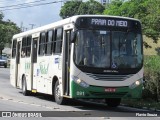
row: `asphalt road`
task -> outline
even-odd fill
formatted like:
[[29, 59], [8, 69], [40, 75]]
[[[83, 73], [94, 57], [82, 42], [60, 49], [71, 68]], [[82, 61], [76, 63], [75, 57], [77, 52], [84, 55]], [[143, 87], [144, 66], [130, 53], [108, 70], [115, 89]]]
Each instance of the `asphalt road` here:
[[[159, 117], [139, 117], [135, 116], [141, 114], [142, 116], [148, 113], [152, 114], [156, 114], [156, 112], [139, 109], [128, 107], [120, 106], [116, 108], [110, 108], [105, 105], [105, 104], [101, 103], [95, 104], [97, 103], [93, 103], [78, 101], [72, 100], [66, 105], [57, 105], [53, 100], [51, 96], [47, 95], [40, 94], [36, 94], [29, 96], [23, 96], [20, 89], [15, 88], [10, 85], [9, 76], [10, 72], [9, 68], [6, 68], [0, 67], [0, 116], [2, 116], [2, 112], [9, 111], [15, 117], [13, 113], [14, 112], [20, 113], [18, 114], [20, 115], [24, 115], [24, 111], [26, 116], [27, 113], [27, 115], [34, 112], [37, 112], [37, 116], [41, 114], [42, 118], [39, 119], [46, 119], [44, 118], [51, 119], [69, 119], [82, 119], [81, 117], [83, 117], [83, 119], [89, 119], [94, 120], [94, 119], [98, 120], [102, 120], [106, 119], [115, 120], [120, 119], [125, 120], [129, 119], [138, 120], [143, 120], [141, 119], [147, 120], [153, 119], [157, 120], [160, 119]], [[17, 116], [16, 118], [12, 118], [17, 120]], [[37, 118], [33, 118], [31, 119], [35, 119]]]

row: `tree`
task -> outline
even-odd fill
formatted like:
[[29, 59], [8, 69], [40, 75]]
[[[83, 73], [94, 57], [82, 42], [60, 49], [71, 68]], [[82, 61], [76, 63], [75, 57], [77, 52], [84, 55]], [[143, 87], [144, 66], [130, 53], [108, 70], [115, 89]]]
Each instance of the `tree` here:
[[2, 12], [0, 12], [0, 24], [2, 21], [3, 17], [4, 17]]
[[85, 14], [102, 14], [105, 9], [105, 7], [98, 2], [93, 0], [88, 0], [90, 1], [85, 2], [80, 5], [78, 10], [78, 14], [82, 15]]
[[122, 11], [120, 9], [121, 5], [122, 7], [123, 1], [121, 0], [115, 0], [111, 2], [111, 3], [106, 5], [106, 9], [104, 10], [104, 14], [110, 15], [114, 15], [121, 16], [122, 14], [121, 15]]
[[140, 20], [142, 24], [142, 29], [144, 34], [149, 37], [153, 39], [155, 43], [156, 42], [160, 36], [160, 28], [159, 24], [160, 18], [159, 13], [160, 15], [160, 1], [158, 0], [150, 1], [152, 0], [130, 0], [126, 2], [125, 2], [122, 0], [113, 0], [110, 5], [107, 5], [105, 10], [104, 13], [104, 14], [111, 15], [115, 15], [129, 17], [136, 18]]
[[7, 21], [3, 21], [3, 14], [0, 14], [0, 56], [2, 54], [2, 50], [3, 50], [6, 44], [7, 43], [11, 43], [12, 36], [15, 34], [20, 32], [20, 28], [17, 27], [17, 25], [9, 20]]
[[61, 9], [60, 12], [60, 16], [64, 19], [71, 16], [76, 15], [78, 14], [78, 10], [80, 5], [81, 5], [82, 1], [67, 1]]
[[74, 15], [78, 15], [91, 14], [102, 14], [105, 8], [105, 7], [98, 2], [93, 0], [91, 0], [86, 2], [78, 1], [69, 1], [65, 3], [60, 12], [60, 16], [64, 19], [65, 18], [70, 17]]

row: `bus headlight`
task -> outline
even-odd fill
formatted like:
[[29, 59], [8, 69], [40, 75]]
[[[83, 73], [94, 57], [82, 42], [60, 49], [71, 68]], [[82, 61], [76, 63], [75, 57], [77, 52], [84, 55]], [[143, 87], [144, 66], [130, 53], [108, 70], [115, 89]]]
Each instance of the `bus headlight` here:
[[139, 86], [140, 85], [140, 81], [138, 79], [135, 83], [135, 85]]
[[133, 89], [143, 83], [143, 79], [140, 79], [136, 81], [128, 87], [131, 89]]
[[84, 81], [78, 78], [79, 77], [72, 76], [73, 81], [81, 86], [85, 88], [88, 88], [89, 86], [89, 84], [88, 84]]

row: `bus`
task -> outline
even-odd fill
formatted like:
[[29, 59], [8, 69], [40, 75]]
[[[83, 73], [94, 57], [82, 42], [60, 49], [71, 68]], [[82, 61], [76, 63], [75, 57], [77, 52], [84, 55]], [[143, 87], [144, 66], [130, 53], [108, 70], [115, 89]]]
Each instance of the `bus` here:
[[65, 104], [68, 99], [103, 99], [108, 106], [112, 107], [116, 107], [121, 104], [121, 99], [125, 97], [130, 98], [141, 98], [143, 85], [143, 51], [141, 25], [140, 21], [136, 19], [118, 16], [98, 15], [76, 15], [50, 24], [14, 35], [12, 41], [12, 52], [10, 70], [10, 81], [13, 86], [22, 90], [22, 92], [25, 96], [31, 93], [41, 93], [53, 95], [54, 99], [57, 104]]

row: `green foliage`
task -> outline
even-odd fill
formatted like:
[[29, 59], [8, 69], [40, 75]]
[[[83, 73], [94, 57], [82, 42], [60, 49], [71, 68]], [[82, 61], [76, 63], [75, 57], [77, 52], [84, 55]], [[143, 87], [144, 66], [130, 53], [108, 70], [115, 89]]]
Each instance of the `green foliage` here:
[[107, 5], [105, 11], [104, 9], [104, 14], [110, 15], [114, 15], [121, 16], [122, 14], [122, 13], [120, 9], [121, 5], [122, 7], [123, 1], [121, 0], [114, 0], [110, 3], [112, 4]]
[[83, 2], [79, 7], [78, 14], [82, 15], [87, 14], [102, 14], [105, 8], [104, 9], [104, 5], [103, 7], [99, 2], [93, 0], [89, 0], [91, 1]]
[[0, 24], [2, 21], [3, 17], [4, 17], [2, 12], [0, 12]]
[[98, 2], [93, 0], [91, 0], [86, 2], [78, 1], [69, 1], [65, 3], [60, 12], [60, 16], [64, 19], [65, 18], [70, 17], [74, 15], [78, 15], [91, 14], [102, 14], [105, 8], [105, 7]]
[[160, 0], [129, 0], [125, 2], [122, 0], [113, 0], [110, 5], [107, 5], [105, 10], [104, 13], [105, 14], [109, 15], [113, 15], [129, 17], [140, 19], [142, 23], [142, 29], [144, 34], [148, 37], [152, 38], [155, 41], [153, 42], [157, 42], [157, 41], [160, 36], [160, 24], [159, 26], [160, 19], [160, 15], [159, 17], [160, 11]]
[[[160, 68], [160, 64], [159, 59], [160, 61], [160, 56], [145, 56], [144, 63], [144, 74], [146, 83], [145, 84], [145, 89], [144, 93], [148, 95], [147, 97], [150, 98], [148, 97], [155, 99], [156, 101], [160, 100], [160, 71], [159, 73]], [[145, 96], [146, 98], [146, 95]]]
[[74, 15], [77, 15], [78, 13], [79, 6], [80, 6], [82, 2], [80, 1], [67, 1], [64, 5], [64, 7], [63, 5], [60, 11], [60, 15], [63, 19]]
[[3, 14], [0, 13], [0, 36], [1, 34], [0, 39], [0, 56], [2, 54], [2, 50], [3, 50], [6, 44], [7, 43], [11, 43], [12, 36], [15, 34], [20, 32], [20, 28], [17, 27], [15, 23], [14, 23], [9, 20], [7, 21], [3, 21]]

